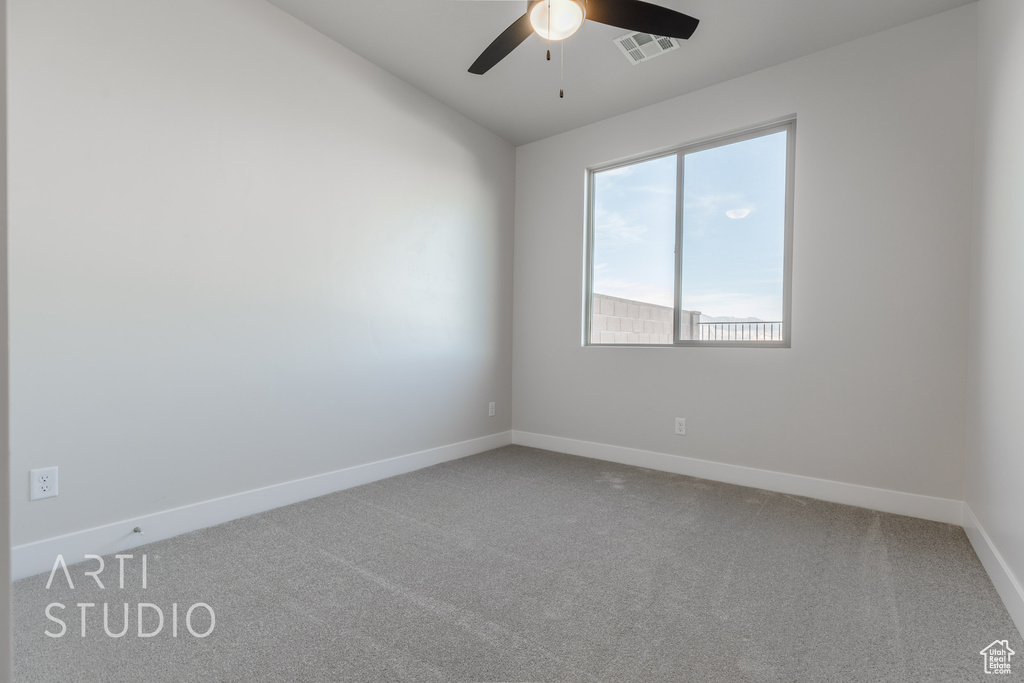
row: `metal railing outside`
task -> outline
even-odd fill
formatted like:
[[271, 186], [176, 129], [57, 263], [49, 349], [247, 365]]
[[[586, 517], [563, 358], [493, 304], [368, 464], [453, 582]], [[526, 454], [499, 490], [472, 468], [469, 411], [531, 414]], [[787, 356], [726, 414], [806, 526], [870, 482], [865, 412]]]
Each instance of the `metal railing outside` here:
[[699, 339], [703, 341], [777, 341], [783, 338], [782, 321], [760, 321], [758, 322], [699, 322]]

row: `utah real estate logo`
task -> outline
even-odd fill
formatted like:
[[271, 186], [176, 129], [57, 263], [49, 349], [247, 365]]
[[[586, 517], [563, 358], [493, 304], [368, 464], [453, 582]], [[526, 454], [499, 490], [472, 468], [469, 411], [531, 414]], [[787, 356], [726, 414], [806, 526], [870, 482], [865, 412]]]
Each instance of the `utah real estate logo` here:
[[984, 674], [1011, 674], [1011, 659], [1015, 652], [1009, 648], [1008, 640], [996, 640], [979, 652], [984, 658]]

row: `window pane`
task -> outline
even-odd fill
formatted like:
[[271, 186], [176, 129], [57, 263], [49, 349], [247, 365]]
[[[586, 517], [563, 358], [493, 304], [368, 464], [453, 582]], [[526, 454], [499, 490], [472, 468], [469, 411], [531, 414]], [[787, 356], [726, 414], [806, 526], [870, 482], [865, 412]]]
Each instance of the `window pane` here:
[[674, 289], [677, 156], [674, 155], [595, 173], [593, 179], [594, 205], [593, 226], [591, 343], [642, 344], [673, 344], [673, 323]]
[[787, 133], [784, 131], [685, 155], [684, 159], [681, 299], [683, 339], [727, 340], [782, 340], [785, 230]]

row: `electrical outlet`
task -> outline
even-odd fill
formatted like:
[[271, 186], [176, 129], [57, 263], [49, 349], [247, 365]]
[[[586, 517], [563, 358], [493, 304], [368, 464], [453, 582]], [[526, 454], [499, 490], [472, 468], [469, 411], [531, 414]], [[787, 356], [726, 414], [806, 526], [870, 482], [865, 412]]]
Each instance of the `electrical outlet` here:
[[495, 402], [490, 402], [488, 408], [488, 416], [492, 416], [491, 417], [495, 416]]
[[30, 471], [30, 500], [36, 500], [58, 496], [58, 467], [48, 467]]
[[686, 435], [686, 422], [685, 418], [675, 418], [675, 435]]

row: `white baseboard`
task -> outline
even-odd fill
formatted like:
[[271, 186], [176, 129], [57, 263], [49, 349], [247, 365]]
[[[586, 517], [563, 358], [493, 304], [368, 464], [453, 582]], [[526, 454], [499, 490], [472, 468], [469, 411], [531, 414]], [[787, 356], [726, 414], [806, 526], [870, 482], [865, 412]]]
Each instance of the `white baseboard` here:
[[962, 501], [921, 495], [777, 472], [668, 454], [512, 430], [512, 440], [515, 444], [702, 478], [710, 480], [813, 498], [821, 500], [958, 525], [962, 523]]
[[[12, 580], [51, 571], [58, 554], [63, 555], [68, 564], [82, 561], [85, 554], [106, 555], [316, 497], [511, 444], [511, 431], [492, 435], [265, 487], [121, 521], [11, 548]], [[142, 536], [131, 532], [136, 525], [144, 530]]]
[[964, 503], [963, 527], [983, 566], [990, 577], [1020, 634], [1024, 634], [1024, 589], [967, 503]]

